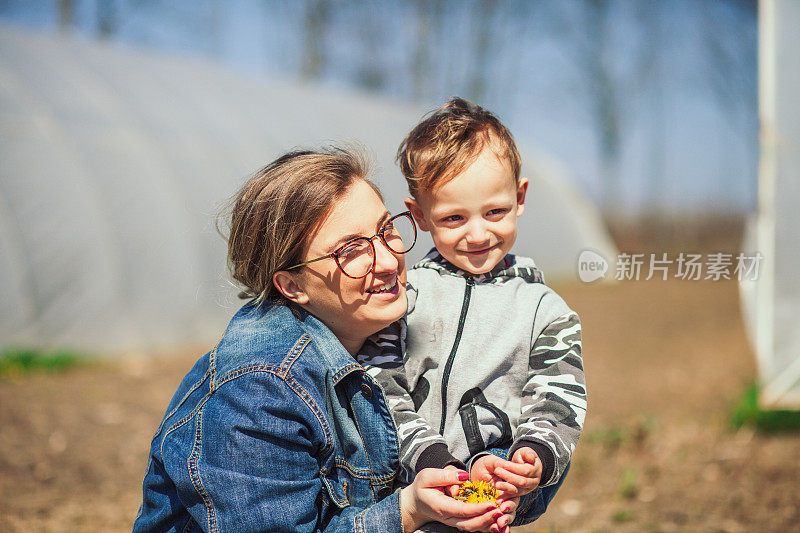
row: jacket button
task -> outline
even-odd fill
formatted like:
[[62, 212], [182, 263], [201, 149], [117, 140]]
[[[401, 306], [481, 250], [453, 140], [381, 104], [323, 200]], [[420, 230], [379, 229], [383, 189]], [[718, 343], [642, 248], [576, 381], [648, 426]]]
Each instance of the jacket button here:
[[373, 392], [371, 388], [365, 383], [362, 383], [361, 387], [361, 391], [365, 398], [369, 398], [372, 396]]
[[381, 500], [387, 497], [393, 493], [392, 488], [388, 486], [383, 486], [378, 492], [377, 496], [379, 500]]

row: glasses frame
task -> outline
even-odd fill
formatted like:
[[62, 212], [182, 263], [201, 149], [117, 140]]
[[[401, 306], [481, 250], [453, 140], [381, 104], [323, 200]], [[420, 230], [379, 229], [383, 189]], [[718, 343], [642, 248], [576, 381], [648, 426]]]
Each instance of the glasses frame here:
[[[324, 259], [333, 258], [339, 270], [347, 277], [353, 279], [362, 279], [374, 271], [376, 264], [376, 252], [374, 242], [374, 238], [379, 238], [387, 250], [396, 255], [404, 255], [414, 247], [417, 239], [417, 227], [410, 211], [405, 211], [387, 219], [376, 234], [371, 237], [361, 236], [351, 239], [343, 243], [330, 253], [324, 256], [313, 259], [285, 268], [284, 270], [292, 270]], [[347, 273], [339, 262], [338, 253], [344, 248], [354, 242], [361, 240], [367, 240], [372, 250], [372, 264], [367, 272], [361, 276], [353, 276]], [[383, 234], [384, 228], [390, 223], [400, 217], [405, 217], [410, 221], [414, 237], [412, 244], [404, 252], [398, 252], [392, 249], [387, 242]]]

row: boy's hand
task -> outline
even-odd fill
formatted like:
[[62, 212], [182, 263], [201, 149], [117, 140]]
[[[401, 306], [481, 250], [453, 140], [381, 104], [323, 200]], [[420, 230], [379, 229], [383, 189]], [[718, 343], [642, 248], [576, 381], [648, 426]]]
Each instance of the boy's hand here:
[[535, 451], [528, 447], [522, 447], [513, 454], [511, 462], [492, 455], [482, 456], [473, 462], [470, 475], [471, 479], [483, 480], [493, 484], [500, 494], [500, 500], [507, 500], [519, 497], [536, 489], [541, 481], [542, 469], [542, 463]]
[[[536, 489], [541, 481], [543, 467], [541, 461], [535, 451], [529, 447], [523, 446], [515, 451], [512, 457], [511, 461], [505, 461], [501, 464], [497, 465], [494, 470], [494, 475], [502, 479], [503, 491], [518, 497], [531, 492]], [[500, 490], [500, 486], [498, 481], [498, 490]]]
[[470, 471], [470, 479], [478, 481], [485, 481], [495, 486], [499, 490], [503, 490], [495, 484], [504, 480], [495, 474], [495, 469], [499, 467], [504, 463], [510, 462], [494, 455], [488, 454], [480, 457], [472, 463]]

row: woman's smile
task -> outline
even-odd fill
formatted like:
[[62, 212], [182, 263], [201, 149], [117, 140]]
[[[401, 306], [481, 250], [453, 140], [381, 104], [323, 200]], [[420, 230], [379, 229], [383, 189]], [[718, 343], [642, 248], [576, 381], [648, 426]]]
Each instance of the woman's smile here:
[[395, 275], [392, 279], [373, 286], [373, 288], [365, 290], [367, 293], [388, 299], [392, 299], [399, 294], [398, 277]]
[[[364, 278], [354, 279], [346, 276], [332, 259], [310, 264], [295, 275], [308, 299], [302, 305], [329, 327], [346, 348], [354, 354], [358, 351], [366, 338], [403, 316], [407, 308], [405, 288], [406, 271], [403, 255], [393, 253], [377, 238], [373, 271]], [[390, 216], [377, 192], [365, 180], [357, 180], [334, 205], [331, 211], [322, 222], [311, 241], [306, 256], [311, 257], [321, 257], [335, 248], [335, 243], [345, 235], [357, 235], [368, 236], [377, 232]]]

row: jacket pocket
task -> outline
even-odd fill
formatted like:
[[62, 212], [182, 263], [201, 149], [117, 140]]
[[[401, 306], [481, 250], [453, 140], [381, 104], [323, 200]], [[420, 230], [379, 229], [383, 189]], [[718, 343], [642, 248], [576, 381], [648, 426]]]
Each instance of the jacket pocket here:
[[458, 410], [469, 451], [470, 456], [492, 447], [500, 447], [512, 441], [512, 431], [508, 415], [492, 403], [488, 402], [480, 388], [476, 387], [465, 392], [460, 401]]
[[349, 473], [344, 469], [334, 465], [331, 470], [322, 472], [322, 479], [324, 488], [323, 495], [323, 501], [329, 504], [331, 503], [342, 509], [350, 505], [348, 491], [351, 481]]

